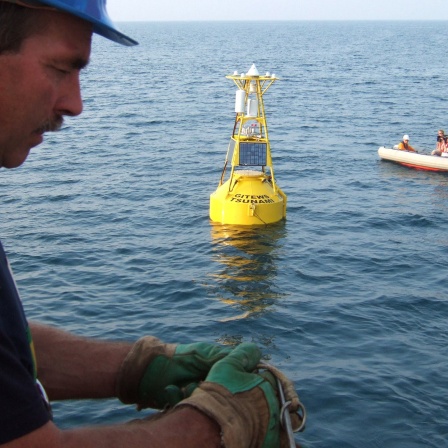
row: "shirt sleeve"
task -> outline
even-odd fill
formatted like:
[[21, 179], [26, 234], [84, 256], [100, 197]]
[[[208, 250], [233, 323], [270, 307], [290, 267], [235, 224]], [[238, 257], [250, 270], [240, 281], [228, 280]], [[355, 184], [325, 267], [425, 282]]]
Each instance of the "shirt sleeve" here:
[[38, 388], [34, 374], [34, 365], [27, 333], [28, 326], [17, 290], [3, 249], [0, 242], [0, 445], [25, 435], [37, 429], [45, 424], [51, 419], [51, 415], [47, 407], [43, 397]]
[[37, 388], [36, 382], [31, 374], [21, 363], [14, 353], [8, 349], [8, 343], [5, 343], [4, 334], [1, 335], [0, 361], [0, 445], [25, 435], [41, 427], [49, 421], [50, 417], [43, 398]]

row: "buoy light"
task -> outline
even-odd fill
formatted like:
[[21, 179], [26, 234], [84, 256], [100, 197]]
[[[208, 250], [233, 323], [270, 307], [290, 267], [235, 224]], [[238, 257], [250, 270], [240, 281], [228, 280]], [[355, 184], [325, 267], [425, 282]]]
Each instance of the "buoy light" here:
[[255, 65], [256, 64], [252, 64], [252, 65], [247, 74], [249, 75], [247, 76], [259, 76], [259, 73]]

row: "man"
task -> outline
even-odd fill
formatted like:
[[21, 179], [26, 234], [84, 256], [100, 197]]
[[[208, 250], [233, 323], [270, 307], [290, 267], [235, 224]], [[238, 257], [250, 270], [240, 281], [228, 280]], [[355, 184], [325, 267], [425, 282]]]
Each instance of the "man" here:
[[[254, 374], [260, 359], [260, 351], [252, 344], [242, 344], [232, 351], [214, 344], [201, 343], [185, 345], [166, 344], [153, 337], [145, 337], [134, 343], [117, 343], [87, 339], [48, 326], [27, 322], [3, 248], [0, 243], [0, 445], [7, 448], [146, 447], [274, 447], [280, 444], [279, 408], [274, 380], [270, 374]], [[65, 116], [77, 116], [83, 111], [79, 82], [80, 71], [88, 64], [93, 32], [125, 45], [135, 45], [134, 41], [117, 30], [107, 15], [104, 0], [0, 0], [0, 167], [11, 168], [20, 166], [26, 160], [31, 148], [41, 143], [45, 132], [59, 129]], [[134, 403], [140, 408], [171, 409], [152, 418], [115, 425], [61, 431], [53, 422], [47, 396], [52, 400], [119, 397], [124, 403]]]
[[444, 130], [440, 129], [438, 131], [436, 147], [431, 153], [431, 155], [441, 156], [444, 155], [446, 156], [446, 154], [448, 151], [447, 141], [447, 137], [445, 135]]
[[408, 135], [404, 135], [402, 141], [398, 144], [397, 149], [402, 150], [414, 152], [418, 152], [409, 144], [409, 137]]

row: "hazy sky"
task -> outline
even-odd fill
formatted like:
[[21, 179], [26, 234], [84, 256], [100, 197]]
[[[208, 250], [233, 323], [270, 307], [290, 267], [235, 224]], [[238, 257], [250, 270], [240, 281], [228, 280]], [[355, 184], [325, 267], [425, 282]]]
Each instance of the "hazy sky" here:
[[448, 20], [448, 0], [315, 0], [254, 0], [250, 1], [238, 0], [107, 0], [109, 14], [115, 22], [123, 21], [212, 20]]

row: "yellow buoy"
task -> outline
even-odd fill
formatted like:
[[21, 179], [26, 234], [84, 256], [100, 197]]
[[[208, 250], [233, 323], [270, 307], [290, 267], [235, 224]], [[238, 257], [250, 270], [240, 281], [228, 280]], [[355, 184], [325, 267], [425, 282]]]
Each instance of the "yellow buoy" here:
[[[263, 95], [278, 78], [268, 73], [261, 77], [253, 64], [248, 73], [229, 75], [225, 77], [233, 80], [238, 87], [236, 95], [235, 108], [236, 115], [234, 127], [231, 137], [222, 174], [217, 190], [210, 195], [210, 219], [215, 222], [223, 224], [250, 225], [268, 224], [278, 222], [286, 217], [286, 196], [276, 183], [274, 173], [263, 99]], [[231, 166], [229, 178], [224, 180], [230, 156]]]

